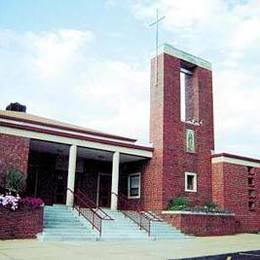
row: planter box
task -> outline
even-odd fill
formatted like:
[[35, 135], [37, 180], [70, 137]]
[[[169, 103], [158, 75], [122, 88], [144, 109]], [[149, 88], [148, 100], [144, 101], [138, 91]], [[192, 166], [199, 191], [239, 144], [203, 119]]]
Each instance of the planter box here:
[[179, 229], [184, 233], [193, 235], [198, 236], [210, 236], [227, 235], [231, 235], [239, 232], [239, 224], [236, 220], [234, 214], [220, 213], [209, 213], [199, 212], [177, 211], [162, 211], [161, 217], [174, 226]]
[[37, 233], [42, 232], [43, 226], [43, 207], [35, 209], [29, 209], [25, 208], [14, 211], [1, 207], [0, 208], [0, 239], [16, 239], [35, 238]]

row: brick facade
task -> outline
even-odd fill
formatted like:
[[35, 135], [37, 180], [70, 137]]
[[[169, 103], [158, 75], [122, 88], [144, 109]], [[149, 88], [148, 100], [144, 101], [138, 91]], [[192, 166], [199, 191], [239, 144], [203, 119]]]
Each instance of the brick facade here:
[[170, 223], [178, 229], [180, 229], [183, 233], [198, 236], [209, 236], [230, 235], [239, 232], [239, 222], [237, 222], [234, 216], [216, 215], [208, 215], [186, 214], [162, 214], [161, 216], [169, 223]]
[[[240, 232], [260, 231], [260, 168], [253, 168], [242, 165], [235, 164], [223, 162], [222, 162], [212, 164], [213, 170], [212, 176], [213, 184], [212, 188], [213, 198], [214, 202], [221, 207], [231, 211], [231, 212], [235, 213], [236, 220], [240, 222]], [[249, 202], [255, 202], [255, 208], [250, 208]], [[249, 183], [249, 179], [253, 179], [252, 185]], [[251, 195], [251, 190], [253, 192]]]
[[[145, 204], [145, 208], [156, 209], [165, 209], [170, 199], [179, 196], [184, 196], [189, 197], [193, 204], [202, 204], [207, 201], [211, 201], [211, 150], [214, 150], [213, 106], [212, 93], [212, 76], [211, 71], [197, 66], [192, 68], [192, 79], [193, 85], [192, 92], [185, 94], [194, 101], [186, 106], [188, 116], [195, 116], [202, 122], [200, 126], [181, 121], [180, 100], [180, 72], [183, 61], [170, 55], [163, 53], [158, 58], [158, 84], [155, 84], [156, 68], [154, 59], [151, 66], [151, 93], [150, 128], [150, 140], [154, 147], [154, 154], [152, 159], [148, 165], [145, 174], [145, 183], [146, 197], [144, 198]], [[184, 178], [185, 172], [192, 172], [197, 173], [198, 187], [198, 192], [185, 192], [184, 184], [185, 184]], [[186, 151], [186, 129], [192, 129], [195, 133], [196, 153], [191, 153]]]
[[28, 160], [30, 141], [28, 138], [19, 137], [8, 135], [0, 134], [0, 178], [4, 176], [8, 170], [15, 169], [19, 169], [22, 173], [27, 174]]
[[35, 238], [38, 232], [42, 232], [43, 226], [43, 207], [35, 209], [19, 209], [10, 213], [10, 209], [1, 208], [0, 213], [0, 239], [16, 239]]

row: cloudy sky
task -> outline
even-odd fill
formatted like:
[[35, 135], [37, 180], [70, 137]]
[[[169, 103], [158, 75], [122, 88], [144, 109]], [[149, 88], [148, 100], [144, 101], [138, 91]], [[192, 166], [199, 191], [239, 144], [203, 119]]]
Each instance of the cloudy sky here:
[[0, 109], [4, 109], [7, 104], [16, 101], [26, 104], [29, 113], [69, 122], [125, 136], [138, 138], [142, 142], [148, 142], [149, 106], [149, 62], [155, 43], [155, 30], [149, 27], [149, 23], [154, 20], [156, 7], [166, 18], [160, 26], [160, 43], [167, 42], [176, 47], [211, 61], [213, 65], [216, 151], [223, 151], [256, 157], [260, 157], [260, 98], [260, 0], [162, 0], [154, 1], [150, 0], [122, 1], [118, 0], [96, 1], [74, 0], [0, 0]]

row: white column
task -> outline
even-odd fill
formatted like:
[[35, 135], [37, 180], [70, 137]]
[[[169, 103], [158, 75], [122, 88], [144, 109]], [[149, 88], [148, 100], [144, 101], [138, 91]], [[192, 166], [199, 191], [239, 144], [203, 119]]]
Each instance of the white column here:
[[112, 177], [111, 194], [111, 209], [113, 210], [117, 210], [118, 202], [118, 197], [114, 194], [118, 194], [119, 175], [119, 170], [120, 154], [117, 150], [113, 155], [112, 170]]
[[[71, 145], [70, 147], [69, 156], [68, 175], [67, 184], [67, 188], [73, 191], [74, 193], [75, 179], [76, 168], [77, 152], [77, 146], [75, 145]], [[74, 199], [74, 195], [71, 191], [67, 190], [66, 205], [68, 206], [72, 206], [73, 204]]]

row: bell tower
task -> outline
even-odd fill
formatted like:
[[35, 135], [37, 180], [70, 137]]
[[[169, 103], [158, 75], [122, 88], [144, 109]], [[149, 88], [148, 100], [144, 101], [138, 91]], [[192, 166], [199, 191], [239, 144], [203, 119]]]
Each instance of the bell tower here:
[[211, 164], [211, 152], [214, 148], [213, 104], [212, 81], [212, 77], [211, 64], [204, 60], [177, 49], [165, 43], [160, 50], [158, 56], [153, 58], [151, 62], [150, 112], [150, 141], [153, 145], [154, 149], [154, 155], [147, 167], [144, 178], [144, 184], [145, 194], [151, 194], [144, 197], [144, 204], [145, 208], [158, 209], [165, 209], [170, 199], [181, 196], [186, 197], [195, 205], [201, 205], [207, 201], [211, 201], [212, 197]]

